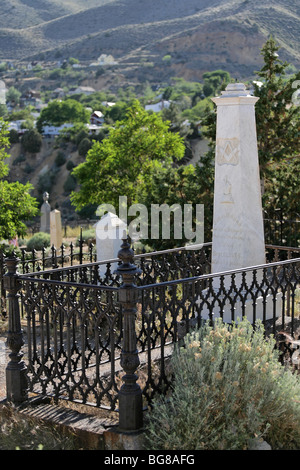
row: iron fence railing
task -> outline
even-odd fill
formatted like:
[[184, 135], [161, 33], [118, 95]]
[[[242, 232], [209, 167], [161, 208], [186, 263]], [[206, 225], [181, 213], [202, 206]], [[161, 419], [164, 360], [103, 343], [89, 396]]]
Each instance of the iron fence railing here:
[[264, 220], [264, 226], [265, 238], [266, 242], [273, 245], [290, 246], [299, 246], [300, 240], [299, 236], [300, 220], [300, 214], [295, 212], [288, 214], [283, 213], [282, 209], [277, 209], [273, 210], [263, 210]]
[[[168, 393], [172, 384], [172, 375], [169, 361], [174, 345], [192, 328], [219, 317], [229, 323], [246, 316], [253, 325], [258, 318], [265, 324], [266, 332], [275, 334], [282, 330], [293, 336], [300, 334], [300, 265], [299, 248], [266, 247], [270, 262], [266, 264], [222, 273], [210, 274], [210, 256], [211, 244], [200, 245], [196, 251], [185, 248], [135, 255], [125, 240], [119, 253], [119, 258], [100, 263], [95, 262], [22, 274], [17, 273], [18, 258], [7, 259], [7, 271], [4, 277], [4, 286], [8, 293], [9, 317], [8, 345], [12, 351], [7, 369], [7, 396], [13, 401], [23, 401], [29, 392], [70, 400], [119, 411], [121, 429], [136, 430], [141, 426], [143, 408], [149, 406], [157, 393]], [[286, 258], [274, 262], [277, 257]]]

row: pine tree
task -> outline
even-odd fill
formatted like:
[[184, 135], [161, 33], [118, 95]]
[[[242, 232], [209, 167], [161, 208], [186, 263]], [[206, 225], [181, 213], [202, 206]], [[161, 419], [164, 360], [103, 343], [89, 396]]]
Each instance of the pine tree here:
[[271, 36], [264, 45], [261, 52], [264, 60], [264, 64], [260, 71], [256, 72], [261, 81], [254, 81], [254, 95], [260, 98], [256, 105], [256, 117], [259, 159], [260, 163], [261, 176], [268, 178], [274, 162], [280, 162], [284, 159], [299, 156], [299, 108], [292, 103], [292, 98], [294, 90], [292, 86], [294, 81], [300, 78], [300, 73], [287, 79], [286, 76], [286, 69], [289, 64], [280, 60], [278, 53], [279, 47]]
[[[299, 138], [300, 132], [300, 107], [292, 100], [295, 90], [294, 85], [300, 78], [300, 72], [292, 76], [286, 76], [286, 70], [289, 64], [281, 60], [278, 53], [280, 48], [272, 37], [267, 40], [261, 52], [264, 60], [264, 65], [257, 73], [260, 81], [254, 82], [254, 94], [259, 97], [256, 107], [256, 116], [260, 173], [263, 184], [263, 205], [270, 218], [274, 218], [274, 211], [279, 209], [284, 219], [299, 219], [299, 208], [300, 196], [298, 175], [300, 158], [300, 142]], [[289, 234], [284, 225], [283, 238], [287, 238]], [[297, 245], [297, 236], [289, 242]]]

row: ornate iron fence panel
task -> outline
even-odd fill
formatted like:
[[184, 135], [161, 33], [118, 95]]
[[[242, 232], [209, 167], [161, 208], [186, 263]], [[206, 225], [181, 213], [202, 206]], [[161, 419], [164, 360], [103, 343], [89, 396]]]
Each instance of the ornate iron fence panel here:
[[21, 277], [23, 287], [22, 304], [26, 313], [27, 327], [27, 340], [25, 350], [27, 361], [27, 374], [30, 391], [41, 394], [90, 404], [115, 410], [118, 392], [116, 363], [119, 358], [121, 348], [122, 326], [122, 318], [120, 309], [116, 299], [117, 289], [102, 286], [71, 283]]
[[[267, 335], [272, 333], [277, 337], [280, 332], [284, 331], [296, 339], [300, 338], [300, 259], [297, 259], [223, 273], [206, 275], [143, 286], [139, 287], [141, 299], [140, 303], [141, 321], [139, 340], [141, 351], [147, 351], [144, 367], [147, 371], [143, 394], [149, 405], [156, 393], [168, 393], [172, 386], [172, 373], [169, 359], [175, 343], [180, 340], [192, 329], [200, 326], [205, 321], [209, 321], [213, 324], [214, 319], [221, 317], [226, 323], [232, 323], [246, 316], [253, 326], [258, 319], [264, 323]], [[283, 352], [291, 359], [290, 349], [285, 339], [280, 346]]]

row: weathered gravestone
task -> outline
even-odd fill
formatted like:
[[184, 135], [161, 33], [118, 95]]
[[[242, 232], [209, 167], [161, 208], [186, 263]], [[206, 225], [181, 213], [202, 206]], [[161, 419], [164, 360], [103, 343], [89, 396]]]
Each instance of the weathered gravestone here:
[[43, 232], [50, 233], [50, 217], [51, 207], [48, 201], [49, 199], [49, 194], [45, 191], [43, 195], [44, 202], [41, 207], [41, 214], [40, 227], [40, 231]]
[[62, 232], [61, 217], [61, 213], [60, 211], [55, 209], [55, 210], [51, 211], [50, 216], [50, 243], [52, 247], [53, 245], [57, 249], [61, 248], [62, 242]]

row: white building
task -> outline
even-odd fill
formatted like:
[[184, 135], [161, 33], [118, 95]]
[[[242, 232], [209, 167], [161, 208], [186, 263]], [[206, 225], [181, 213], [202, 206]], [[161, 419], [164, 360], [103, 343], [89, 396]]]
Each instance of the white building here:
[[75, 125], [71, 123], [65, 123], [60, 126], [47, 125], [43, 126], [43, 135], [49, 137], [58, 136], [61, 130], [69, 128], [71, 128]]
[[169, 108], [171, 103], [170, 101], [165, 100], [161, 100], [161, 101], [155, 104], [147, 105], [145, 106], [145, 110], [147, 111], [151, 110], [154, 112], [159, 112], [166, 108]]

